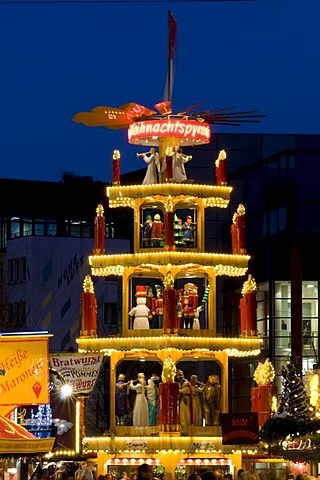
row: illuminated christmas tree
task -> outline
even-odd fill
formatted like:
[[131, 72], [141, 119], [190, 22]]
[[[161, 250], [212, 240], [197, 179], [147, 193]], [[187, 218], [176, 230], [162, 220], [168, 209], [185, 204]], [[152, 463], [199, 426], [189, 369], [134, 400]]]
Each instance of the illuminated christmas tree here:
[[[297, 366], [297, 358], [295, 354], [291, 354], [287, 362], [287, 373], [285, 378], [286, 382], [287, 394], [287, 398], [285, 406], [285, 410], [287, 411], [288, 415], [301, 418], [310, 418], [311, 414], [306, 390], [303, 382], [301, 373]], [[285, 373], [284, 371], [282, 375]]]

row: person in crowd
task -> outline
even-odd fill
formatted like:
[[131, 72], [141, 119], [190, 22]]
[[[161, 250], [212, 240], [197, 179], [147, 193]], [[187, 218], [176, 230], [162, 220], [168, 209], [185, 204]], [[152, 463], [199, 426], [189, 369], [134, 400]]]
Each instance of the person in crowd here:
[[137, 473], [137, 480], [151, 480], [153, 477], [153, 470], [152, 466], [146, 463], [142, 463], [142, 464], [138, 466]]
[[142, 183], [143, 184], [154, 184], [158, 182], [158, 175], [160, 167], [159, 156], [154, 147], [152, 147], [149, 152], [149, 156], [145, 153], [140, 153], [142, 154], [137, 153], [137, 158], [142, 157], [143, 159], [147, 164], [148, 165], [146, 174]]
[[233, 479], [232, 474], [228, 473], [225, 473], [223, 476], [223, 480], [231, 480]]
[[201, 480], [200, 474], [199, 476], [197, 473], [193, 473], [189, 475], [187, 479], [188, 480]]
[[146, 397], [146, 382], [144, 373], [138, 373], [137, 377], [136, 384], [131, 380], [129, 385], [130, 389], [134, 390], [136, 391], [136, 395], [134, 403], [133, 414], [133, 426], [149, 426], [149, 420], [148, 405]]
[[238, 469], [237, 473], [236, 480], [242, 480], [242, 476], [244, 472], [244, 469], [240, 468], [241, 469]]
[[217, 478], [217, 477], [213, 471], [207, 469], [200, 474], [201, 480], [216, 480]]

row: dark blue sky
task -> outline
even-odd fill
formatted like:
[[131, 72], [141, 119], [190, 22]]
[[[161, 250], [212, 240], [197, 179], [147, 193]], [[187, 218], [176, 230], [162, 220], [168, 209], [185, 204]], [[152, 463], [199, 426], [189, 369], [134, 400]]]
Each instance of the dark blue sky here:
[[125, 172], [146, 166], [135, 152], [146, 150], [128, 145], [125, 130], [115, 131], [102, 128], [90, 128], [72, 122], [73, 114], [101, 105], [118, 106], [128, 102], [136, 102], [151, 108], [163, 98], [167, 68], [168, 10], [172, 11], [177, 21], [176, 60], [172, 100], [174, 111], [202, 102], [201, 110], [235, 106], [242, 110], [256, 109], [267, 117], [259, 123], [238, 127], [212, 127], [212, 131], [231, 133], [291, 133], [320, 134], [320, 27], [320, 0], [265, 0], [213, 2], [191, 1], [108, 2], [96, 3], [59, 0], [7, 1], [0, 0], [0, 81], [1, 91], [0, 114], [0, 177], [59, 181], [65, 171], [106, 181], [111, 181], [112, 151], [119, 148], [121, 155], [121, 170]]

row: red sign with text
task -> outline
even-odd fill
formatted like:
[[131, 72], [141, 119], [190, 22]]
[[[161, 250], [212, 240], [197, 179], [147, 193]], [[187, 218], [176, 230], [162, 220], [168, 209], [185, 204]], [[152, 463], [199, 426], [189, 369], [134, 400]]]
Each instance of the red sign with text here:
[[258, 415], [257, 413], [241, 414], [233, 414], [223, 413], [221, 415], [222, 437], [222, 445], [242, 445], [240, 444], [254, 445], [259, 443], [259, 432]]

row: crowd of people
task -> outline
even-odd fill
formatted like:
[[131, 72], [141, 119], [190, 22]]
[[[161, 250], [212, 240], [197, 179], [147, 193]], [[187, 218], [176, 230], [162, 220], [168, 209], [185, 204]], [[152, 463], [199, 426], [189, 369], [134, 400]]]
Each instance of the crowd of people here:
[[[233, 477], [227, 470], [223, 470], [219, 468], [212, 469], [208, 468], [197, 468], [196, 471], [184, 477], [187, 480], [266, 480], [320, 480], [320, 473], [317, 477], [303, 473], [299, 473], [297, 474], [289, 473], [285, 470], [277, 476], [276, 471], [272, 470], [250, 471], [240, 468]], [[105, 475], [99, 475], [98, 480], [157, 480], [152, 466], [146, 463], [142, 463], [134, 472], [129, 473], [125, 471], [119, 476], [109, 473]]]

